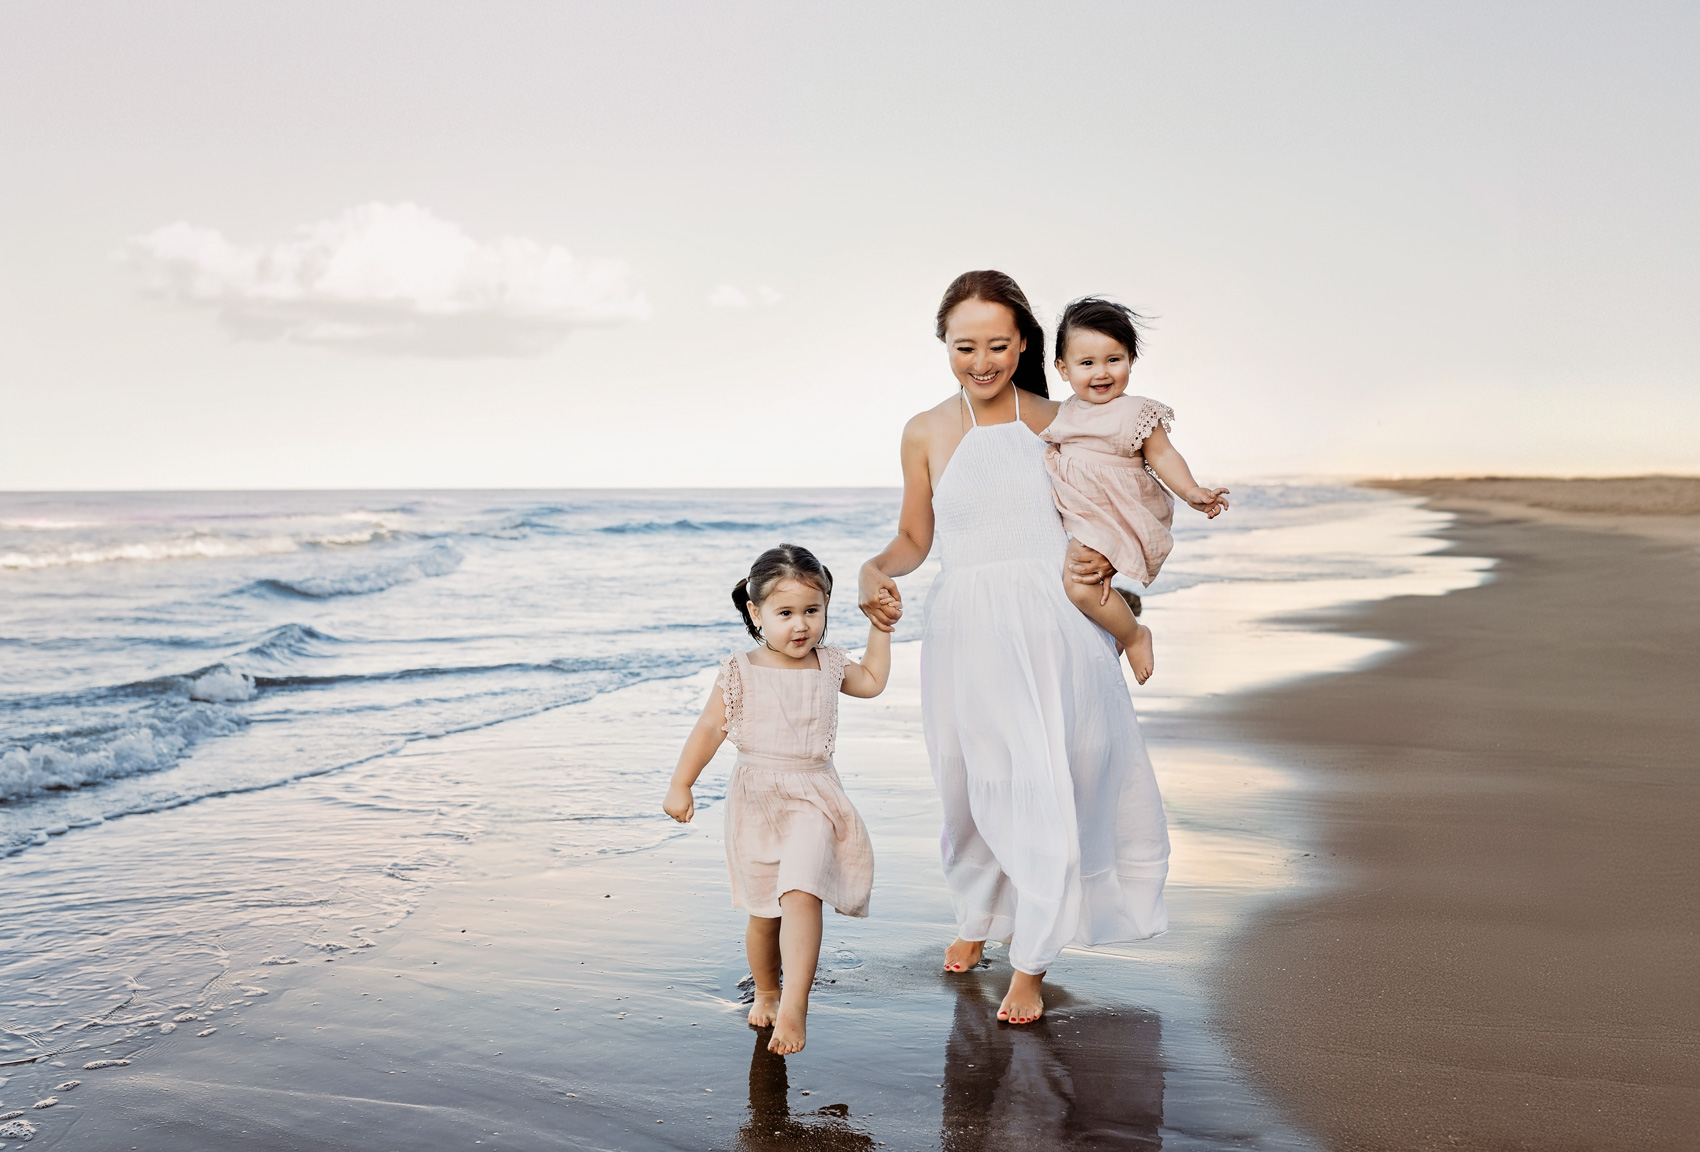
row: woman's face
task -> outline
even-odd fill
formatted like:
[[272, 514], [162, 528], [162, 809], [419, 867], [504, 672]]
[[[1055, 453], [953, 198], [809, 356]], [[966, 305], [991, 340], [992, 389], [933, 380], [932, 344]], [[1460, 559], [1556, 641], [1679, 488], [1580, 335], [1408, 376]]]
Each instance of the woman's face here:
[[956, 306], [947, 316], [945, 338], [952, 371], [961, 385], [975, 400], [988, 401], [997, 397], [1010, 385], [1027, 342], [1020, 335], [1014, 314], [1006, 305], [971, 298]]

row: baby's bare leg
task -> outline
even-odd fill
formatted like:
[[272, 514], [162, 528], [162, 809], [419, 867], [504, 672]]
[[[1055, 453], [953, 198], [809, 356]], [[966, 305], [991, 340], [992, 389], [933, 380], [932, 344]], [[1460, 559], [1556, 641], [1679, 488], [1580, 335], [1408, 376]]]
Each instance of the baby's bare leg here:
[[748, 1022], [753, 1028], [772, 1027], [777, 1016], [781, 997], [781, 952], [780, 948], [781, 918], [768, 918], [751, 915], [746, 932], [746, 951], [755, 985], [755, 999], [749, 1011]]
[[773, 1035], [768, 1046], [770, 1051], [783, 1056], [799, 1051], [805, 1046], [806, 1020], [809, 996], [818, 963], [822, 934], [822, 902], [817, 896], [798, 890], [790, 890], [780, 897], [782, 913], [779, 941], [785, 980]]
[[1144, 684], [1154, 670], [1154, 656], [1151, 631], [1139, 623], [1127, 601], [1113, 590], [1106, 603], [1101, 603], [1103, 586], [1078, 583], [1065, 571], [1063, 578], [1068, 598], [1082, 613], [1112, 635], [1126, 655], [1138, 683]]

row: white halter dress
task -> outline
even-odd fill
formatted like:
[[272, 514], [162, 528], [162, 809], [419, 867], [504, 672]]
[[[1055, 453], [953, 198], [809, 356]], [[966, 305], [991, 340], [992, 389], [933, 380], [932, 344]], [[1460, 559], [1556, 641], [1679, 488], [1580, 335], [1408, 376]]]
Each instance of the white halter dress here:
[[1042, 974], [1064, 947], [1143, 939], [1166, 930], [1163, 888], [1170, 849], [1161, 799], [1111, 637], [1070, 604], [1060, 579], [1067, 543], [1047, 475], [1044, 442], [1019, 419], [1019, 390], [1016, 421], [970, 428], [934, 490], [935, 544], [942, 567], [927, 600], [922, 662], [923, 721], [930, 759], [944, 807], [943, 864], [963, 940], [1008, 940], [1013, 967]]

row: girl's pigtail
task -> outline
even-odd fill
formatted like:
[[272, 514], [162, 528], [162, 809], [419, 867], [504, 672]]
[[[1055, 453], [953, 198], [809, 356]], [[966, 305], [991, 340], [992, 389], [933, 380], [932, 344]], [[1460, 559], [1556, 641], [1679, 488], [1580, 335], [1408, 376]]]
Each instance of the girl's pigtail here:
[[742, 618], [748, 632], [756, 641], [761, 642], [763, 638], [760, 630], [757, 626], [751, 613], [749, 607], [751, 597], [748, 588], [748, 578], [739, 581], [732, 591], [732, 599]]

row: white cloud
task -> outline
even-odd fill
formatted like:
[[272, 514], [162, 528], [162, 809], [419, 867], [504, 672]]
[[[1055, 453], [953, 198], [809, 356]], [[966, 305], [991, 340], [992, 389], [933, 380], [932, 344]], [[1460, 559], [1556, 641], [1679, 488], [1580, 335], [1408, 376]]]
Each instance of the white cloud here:
[[446, 356], [527, 355], [543, 352], [575, 328], [607, 325], [648, 317], [650, 310], [643, 293], [633, 288], [623, 262], [579, 260], [563, 248], [515, 236], [479, 243], [456, 225], [413, 203], [370, 203], [298, 229], [292, 239], [255, 246], [237, 245], [215, 230], [177, 221], [131, 240], [124, 254], [152, 290], [178, 300], [216, 307], [223, 321], [241, 335], [339, 346], [357, 350]]
[[[708, 297], [708, 302], [715, 307], [741, 309], [749, 307], [752, 302], [750, 294], [729, 283], [722, 283], [715, 286]], [[779, 303], [783, 298], [782, 294], [767, 285], [759, 285], [754, 290], [754, 298], [764, 306], [771, 307]]]
[[749, 297], [741, 290], [730, 284], [723, 283], [716, 286], [709, 295], [708, 301], [713, 307], [728, 308], [747, 308], [750, 303]]

